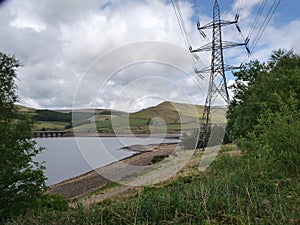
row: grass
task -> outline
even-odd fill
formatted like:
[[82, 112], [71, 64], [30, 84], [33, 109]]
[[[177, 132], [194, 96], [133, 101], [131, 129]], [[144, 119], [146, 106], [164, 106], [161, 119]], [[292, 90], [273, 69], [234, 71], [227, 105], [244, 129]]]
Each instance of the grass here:
[[[142, 110], [138, 112], [132, 113], [126, 116], [124, 114], [118, 117], [114, 117], [112, 120], [108, 118], [104, 120], [98, 119], [96, 123], [97, 129], [103, 133], [109, 128], [112, 130], [112, 124], [118, 129], [122, 129], [123, 125], [124, 132], [130, 130], [134, 133], [150, 133], [149, 126], [152, 131], [160, 131], [164, 130], [166, 125], [167, 132], [172, 133], [180, 132], [183, 129], [193, 129], [199, 127], [199, 118], [201, 117], [203, 110], [203, 106], [195, 106], [187, 104], [178, 103], [170, 102], [164, 102], [156, 106], [147, 108]], [[223, 111], [225, 110], [220, 108], [221, 109], [215, 109], [214, 112], [215, 122], [223, 122], [225, 117]]]
[[[150, 133], [151, 131], [155, 131], [159, 132], [163, 130], [167, 127], [167, 132], [172, 133], [177, 133], [184, 129], [191, 129], [199, 127], [199, 118], [201, 117], [203, 110], [203, 106], [196, 106], [187, 104], [170, 102], [164, 102], [156, 106], [150, 107], [134, 113], [128, 113], [103, 109], [93, 110], [84, 109], [75, 111], [78, 121], [72, 125], [77, 128], [75, 129], [83, 132], [93, 130], [95, 124], [89, 124], [90, 121], [95, 121], [96, 127], [99, 133], [114, 133], [114, 129], [117, 129], [121, 132], [127, 133], [131, 131], [133, 133]], [[70, 110], [53, 111], [49, 110], [38, 110], [22, 106], [18, 106], [18, 109], [23, 113], [38, 119], [36, 129], [37, 130], [47, 129], [52, 130], [63, 130], [71, 122], [60, 122], [66, 119], [71, 120], [72, 115]], [[220, 122], [224, 122], [224, 109], [215, 108], [214, 111], [214, 122], [218, 123]], [[40, 119], [45, 120], [45, 121], [38, 120]]]
[[75, 208], [64, 211], [50, 209], [37, 211], [32, 211], [9, 222], [6, 224], [300, 224], [300, 200], [298, 196], [300, 192], [300, 176], [298, 168], [294, 167], [296, 173], [280, 169], [276, 166], [276, 162], [266, 162], [242, 155], [230, 156], [229, 152], [238, 150], [234, 145], [228, 145], [222, 148], [221, 153], [206, 172], [199, 172], [197, 168], [201, 153], [193, 156], [188, 165], [174, 177], [159, 184], [141, 188], [117, 198], [104, 201], [86, 208], [80, 205]]
[[35, 124], [35, 129], [38, 130], [46, 129], [47, 130], [64, 130], [65, 128], [69, 123], [67, 122], [51, 121], [40, 121]]
[[[98, 190], [95, 191], [91, 193], [80, 198], [79, 197], [79, 201], [81, 199], [83, 200], [96, 195], [103, 194], [112, 189], [120, 186], [120, 184], [115, 182], [111, 182], [107, 184], [103, 187]], [[72, 202], [76, 204], [77, 199]]]

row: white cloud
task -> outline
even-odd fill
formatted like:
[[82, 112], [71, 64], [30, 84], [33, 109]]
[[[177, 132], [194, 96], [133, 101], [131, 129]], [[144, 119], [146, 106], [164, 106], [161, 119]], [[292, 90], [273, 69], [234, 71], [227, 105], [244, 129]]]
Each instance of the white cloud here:
[[250, 9], [259, 4], [264, 0], [262, 0], [236, 0], [233, 5], [233, 9], [235, 10], [242, 9]]
[[30, 29], [39, 32], [43, 31], [47, 29], [47, 26], [42, 22], [39, 19], [33, 8], [33, 6], [23, 1], [18, 3], [20, 4], [16, 4], [12, 3], [12, 4], [14, 8], [10, 13], [13, 19], [10, 24], [12, 26], [18, 29]]
[[33, 30], [37, 32], [40, 32], [45, 30], [46, 29], [46, 25], [44, 23], [40, 23], [40, 22], [31, 18], [27, 15], [26, 14], [24, 15], [18, 15], [16, 19], [15, 20], [11, 22], [11, 25], [19, 29], [24, 29], [28, 28]]
[[[130, 0], [126, 1], [116, 0], [50, 0], [43, 0], [39, 1], [31, 0], [16, 0], [10, 1], [0, 7], [0, 18], [1, 22], [0, 31], [0, 48], [3, 52], [15, 55], [24, 66], [18, 70], [18, 76], [20, 80], [18, 84], [21, 103], [34, 107], [51, 108], [65, 108], [72, 107], [74, 95], [77, 87], [84, 77], [84, 73], [97, 58], [120, 46], [143, 41], [157, 41], [171, 43], [185, 48], [183, 40], [172, 5], [169, 1], [160, 0], [150, 1]], [[207, 86], [206, 81], [199, 81], [203, 90], [200, 90], [194, 75], [187, 76], [170, 74], [171, 68], [147, 64], [141, 65], [119, 71], [118, 75], [106, 83], [107, 90], [105, 96], [98, 96], [96, 100], [98, 107], [111, 107], [118, 96], [122, 101], [120, 108], [125, 109], [133, 99], [141, 99], [127, 109], [135, 109], [148, 106], [160, 101], [157, 95], [163, 96], [166, 100], [183, 101], [174, 86], [163, 85], [154, 81], [141, 83], [125, 95], [120, 96], [121, 90], [144, 75], [155, 75], [167, 78], [180, 85], [194, 103], [203, 103]], [[283, 47], [288, 49], [292, 47], [296, 50], [300, 50], [300, 43], [297, 32], [300, 28], [300, 21], [294, 21], [282, 27], [277, 27], [271, 23], [259, 43], [255, 56], [265, 60], [272, 50]], [[232, 19], [238, 6], [241, 10], [241, 28], [246, 34], [250, 31], [252, 23], [248, 18], [254, 17], [254, 10], [259, 4], [260, 0], [236, 1], [233, 5], [233, 12], [227, 12], [223, 15], [225, 19]], [[129, 56], [126, 52], [122, 52], [117, 59], [113, 58], [106, 62], [106, 68], [97, 68], [92, 79], [83, 82], [88, 82], [91, 88], [83, 91], [81, 102], [83, 106], [91, 105], [92, 101], [89, 97], [108, 70], [115, 64], [114, 60], [126, 61]], [[194, 48], [199, 47], [210, 40], [210, 34], [208, 30], [208, 40], [202, 41], [196, 29], [195, 21], [192, 21], [193, 11], [192, 4], [186, 1], [180, 4], [188, 34]], [[159, 49], [155, 48], [147, 52], [140, 49], [135, 49], [129, 54], [139, 54], [153, 58], [158, 55], [176, 61], [180, 64], [182, 56], [169, 52], [163, 52]], [[241, 61], [241, 51], [236, 49], [226, 54], [230, 62], [236, 65]], [[236, 32], [232, 32], [232, 29], [224, 29], [224, 40], [242, 41]], [[209, 66], [211, 53], [200, 53], [201, 62]], [[209, 9], [208, 15], [200, 14], [201, 24], [209, 22], [211, 17]], [[199, 68], [204, 66], [200, 63]]]
[[234, 12], [239, 11], [242, 19], [246, 19], [250, 17], [248, 16], [251, 16], [253, 8], [261, 3], [264, 0], [235, 0], [235, 1], [232, 8]]

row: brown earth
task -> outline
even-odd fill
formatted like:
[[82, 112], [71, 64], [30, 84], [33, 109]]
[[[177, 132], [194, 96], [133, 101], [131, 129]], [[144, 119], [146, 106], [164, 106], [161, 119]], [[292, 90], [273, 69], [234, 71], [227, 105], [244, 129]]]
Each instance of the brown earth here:
[[[54, 193], [61, 194], [65, 196], [70, 199], [76, 199], [96, 191], [105, 186], [113, 181], [117, 181], [121, 179], [139, 172], [139, 168], [143, 166], [151, 165], [155, 156], [168, 156], [174, 152], [178, 144], [161, 144], [159, 145], [151, 145], [147, 146], [149, 151], [145, 151], [145, 149], [141, 149], [145, 152], [135, 154], [135, 155], [129, 157], [100, 168], [81, 175], [67, 180], [51, 186], [50, 187], [49, 193]], [[109, 177], [110, 179], [105, 178]]]

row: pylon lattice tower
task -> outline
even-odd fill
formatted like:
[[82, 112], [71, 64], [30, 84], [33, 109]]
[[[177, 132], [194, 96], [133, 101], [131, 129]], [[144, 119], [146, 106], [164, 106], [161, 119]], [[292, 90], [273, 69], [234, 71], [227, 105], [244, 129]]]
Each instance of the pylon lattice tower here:
[[228, 105], [230, 101], [226, 81], [225, 70], [232, 70], [240, 67], [232, 67], [224, 64], [223, 49], [239, 46], [246, 46], [247, 51], [250, 52], [247, 46], [248, 40], [247, 38], [244, 43], [237, 43], [225, 41], [222, 40], [222, 27], [228, 25], [235, 24], [239, 32], [241, 32], [237, 24], [239, 16], [237, 14], [234, 21], [227, 21], [221, 20], [220, 15], [220, 8], [217, 0], [215, 0], [213, 8], [213, 21], [201, 27], [199, 21], [197, 24], [197, 28], [202, 36], [205, 38], [206, 36], [203, 30], [206, 29], [212, 29], [212, 42], [201, 47], [196, 49], [190, 49], [191, 53], [206, 51], [212, 51], [211, 59], [211, 63], [210, 68], [205, 68], [201, 70], [194, 71], [199, 75], [205, 72], [210, 72], [209, 83], [207, 95], [205, 102], [204, 110], [202, 116], [202, 120], [199, 132], [199, 136], [198, 147], [202, 147], [204, 151], [207, 144], [208, 136], [210, 132], [210, 128], [209, 124], [211, 116], [211, 105], [219, 94]]

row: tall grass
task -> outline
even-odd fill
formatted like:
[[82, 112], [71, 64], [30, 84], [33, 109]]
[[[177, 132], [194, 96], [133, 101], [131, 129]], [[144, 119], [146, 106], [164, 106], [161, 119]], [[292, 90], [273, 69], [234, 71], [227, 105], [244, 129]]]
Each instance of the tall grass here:
[[300, 200], [299, 196], [300, 190], [300, 178], [299, 173], [290, 173], [281, 169], [277, 169], [276, 164], [244, 156], [233, 156], [223, 153], [206, 172], [191, 176], [180, 177], [170, 182], [150, 187], [145, 187], [119, 199], [108, 200], [86, 208], [80, 205], [73, 209], [69, 208], [65, 211], [51, 209], [27, 212], [29, 213], [7, 222], [7, 224], [300, 224]]

